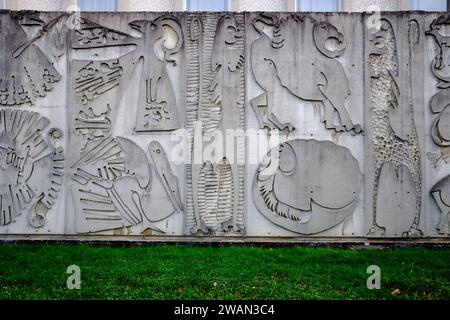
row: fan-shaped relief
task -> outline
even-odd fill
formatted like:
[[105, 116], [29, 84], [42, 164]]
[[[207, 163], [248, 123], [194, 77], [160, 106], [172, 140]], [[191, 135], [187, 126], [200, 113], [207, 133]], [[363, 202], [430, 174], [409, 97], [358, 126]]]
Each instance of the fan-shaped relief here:
[[7, 225], [13, 222], [21, 214], [27, 213], [30, 225], [36, 228], [45, 226], [47, 213], [53, 206], [57, 200], [58, 194], [62, 187], [64, 174], [64, 151], [61, 145], [62, 131], [55, 128], [49, 128], [50, 120], [38, 113], [13, 109], [0, 109], [0, 225]]
[[450, 14], [444, 14], [433, 20], [425, 34], [433, 37], [437, 46], [436, 56], [434, 58], [431, 65], [431, 70], [437, 81], [436, 86], [438, 90], [432, 97], [430, 101], [430, 108], [432, 113], [436, 115], [431, 128], [431, 136], [435, 144], [440, 147], [439, 153], [432, 153], [428, 154], [429, 157], [436, 166], [443, 160], [446, 164], [450, 155], [450, 104], [450, 69], [449, 65], [450, 59], [450, 37], [447, 30], [450, 26]]
[[[33, 105], [38, 98], [44, 98], [48, 93], [54, 89], [55, 85], [61, 78], [61, 74], [57, 71], [48, 55], [35, 44], [39, 39], [54, 31], [55, 25], [61, 21], [64, 14], [58, 16], [46, 22], [40, 19], [39, 13], [27, 12], [20, 12], [12, 14], [8, 12], [4, 12], [0, 14], [0, 28], [2, 31], [2, 36], [0, 40], [0, 46], [2, 50], [0, 74], [0, 105], [5, 106], [19, 106], [25, 104]], [[28, 35], [21, 26], [26, 26], [32, 30]]]
[[307, 235], [319, 233], [329, 229], [339, 224], [352, 214], [357, 204], [361, 185], [361, 174], [357, 160], [352, 155], [349, 150], [328, 141], [306, 140], [298, 139], [283, 143], [269, 151], [262, 161], [255, 176], [253, 186], [253, 197], [257, 208], [265, 217], [275, 224], [294, 232]]
[[131, 140], [121, 137], [107, 137], [91, 149], [85, 152], [82, 156], [71, 168], [71, 177], [75, 181], [71, 188], [76, 214], [76, 230], [80, 233], [85, 233], [109, 230], [139, 225], [143, 234], [149, 229], [163, 233], [166, 232], [154, 223], [167, 218], [176, 211], [180, 213], [183, 209], [178, 184], [178, 180], [171, 170], [166, 153], [160, 144], [155, 141], [151, 142], [148, 151], [152, 160], [152, 164], [150, 164], [144, 151]]
[[[251, 45], [251, 68], [255, 81], [265, 92], [250, 101], [258, 119], [261, 128], [285, 130], [289, 132], [295, 129], [291, 122], [283, 123], [277, 118], [277, 109], [280, 103], [276, 99], [279, 90], [284, 87], [294, 96], [303, 100], [320, 102], [324, 108], [324, 121], [327, 129], [333, 129], [338, 132], [343, 131], [349, 131], [353, 133], [361, 133], [362, 129], [360, 125], [353, 123], [346, 107], [346, 102], [351, 93], [349, 89], [348, 79], [340, 62], [335, 59], [343, 54], [346, 46], [345, 37], [335, 26], [328, 22], [315, 20], [314, 18], [296, 14], [280, 17], [275, 14], [261, 14], [254, 18], [252, 22], [258, 36]], [[334, 110], [339, 116], [339, 123], [334, 123]], [[330, 42], [335, 44], [334, 49], [327, 46]], [[310, 75], [307, 81], [302, 76], [306, 74]]]
[[[187, 128], [193, 130], [201, 130], [201, 134], [196, 136], [191, 145], [193, 165], [187, 168], [187, 190], [188, 214], [186, 225], [189, 233], [198, 235], [205, 234], [236, 234], [244, 232], [244, 205], [243, 201], [244, 187], [244, 164], [238, 160], [243, 157], [243, 148], [239, 147], [238, 137], [229, 135], [229, 132], [240, 133], [244, 127], [244, 61], [243, 14], [202, 14], [200, 15], [191, 15], [188, 24], [190, 36], [186, 44], [188, 52], [193, 52], [188, 56], [187, 80], [186, 78], [187, 98], [186, 104], [195, 112], [187, 112]], [[214, 160], [204, 158], [211, 145], [211, 141], [221, 141], [214, 146]]]
[[[413, 85], [416, 74], [420, 68], [414, 69], [420, 49], [420, 26], [416, 20], [398, 19], [397, 23], [403, 25], [405, 32], [401, 39], [404, 41], [400, 44], [390, 20], [384, 18], [380, 19], [380, 29], [368, 34], [367, 47], [368, 56], [367, 63], [369, 87], [370, 119], [370, 132], [366, 144], [370, 149], [368, 153], [373, 164], [373, 189], [368, 193], [374, 196], [371, 200], [372, 206], [372, 221], [368, 232], [369, 236], [420, 236], [424, 234], [419, 228], [420, 217], [422, 204], [422, 162], [415, 116], [415, 97], [421, 93], [413, 91]], [[399, 61], [399, 56], [406, 59]]]

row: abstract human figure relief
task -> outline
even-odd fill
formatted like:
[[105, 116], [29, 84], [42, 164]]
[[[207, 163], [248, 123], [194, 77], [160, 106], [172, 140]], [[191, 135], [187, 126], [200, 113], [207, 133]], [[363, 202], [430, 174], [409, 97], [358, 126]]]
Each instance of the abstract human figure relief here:
[[[192, 207], [188, 208], [187, 226], [190, 233], [197, 235], [206, 234], [231, 234], [243, 232], [244, 165], [239, 162], [243, 155], [244, 150], [239, 145], [239, 138], [234, 135], [244, 128], [244, 46], [242, 33], [243, 19], [242, 15], [226, 14], [222, 15], [212, 14], [203, 14], [199, 17], [192, 15], [189, 23], [191, 35], [187, 49], [200, 51], [201, 60], [192, 61], [192, 71], [188, 68], [187, 87], [191, 89], [187, 94], [187, 104], [192, 103], [193, 95], [198, 92], [200, 99], [192, 106], [198, 110], [197, 118], [201, 133], [194, 138], [192, 149], [192, 156], [194, 164], [187, 170], [188, 179], [188, 196], [192, 194]], [[220, 142], [216, 146], [214, 159], [204, 159], [204, 152], [218, 135]], [[199, 79], [200, 85], [199, 90], [195, 86], [195, 79]], [[188, 113], [188, 129], [190, 125]], [[231, 137], [228, 133], [232, 132]]]
[[[168, 16], [161, 16], [153, 21], [147, 20], [134, 21], [130, 23], [130, 27], [140, 32], [142, 36], [137, 43], [140, 54], [137, 59], [143, 60], [143, 72], [139, 89], [139, 100], [137, 120], [135, 129], [137, 132], [156, 131], [164, 131], [173, 130], [179, 128], [179, 122], [175, 96], [172, 85], [169, 78], [166, 64], [170, 63], [175, 67], [176, 61], [173, 55], [180, 51], [183, 44], [183, 37], [180, 25], [175, 18]], [[176, 38], [174, 46], [169, 48], [168, 39], [171, 35], [175, 35]], [[161, 40], [163, 44], [158, 46]]]
[[260, 164], [254, 179], [253, 188], [253, 198], [257, 208], [265, 217], [275, 224], [294, 232], [307, 235], [314, 234], [325, 231], [339, 224], [352, 214], [357, 204], [361, 185], [361, 174], [358, 163], [347, 148], [335, 144], [329, 141], [305, 140], [297, 139], [283, 143], [269, 151]]
[[0, 175], [1, 179], [0, 190], [0, 225], [4, 226], [14, 222], [19, 215], [28, 212], [28, 221], [32, 227], [39, 228], [45, 225], [47, 213], [55, 203], [58, 193], [62, 187], [64, 174], [64, 152], [61, 145], [62, 131], [54, 128], [48, 129], [50, 120], [34, 112], [24, 111], [13, 109], [0, 109]]
[[[0, 40], [0, 46], [2, 50], [0, 78], [0, 105], [5, 106], [17, 106], [25, 104], [34, 105], [37, 99], [45, 97], [48, 92], [52, 91], [55, 85], [62, 77], [55, 68], [49, 58], [35, 43], [42, 37], [47, 34], [63, 15], [60, 15], [46, 23], [39, 19], [39, 14], [17, 14], [13, 15], [8, 12], [0, 13], [0, 27], [2, 31], [2, 36]], [[25, 32], [22, 26], [36, 29], [30, 36]]]
[[[403, 24], [406, 31], [405, 44], [398, 43], [390, 20], [383, 18], [380, 20], [381, 28], [371, 33], [367, 41], [369, 86], [370, 91], [369, 96], [371, 107], [371, 130], [370, 143], [366, 140], [371, 149], [373, 168], [373, 210], [371, 226], [368, 232], [368, 236], [422, 236], [423, 232], [419, 228], [422, 197], [422, 170], [418, 136], [415, 123], [413, 82], [414, 74], [413, 62], [420, 40], [419, 24], [414, 20], [410, 20]], [[399, 82], [406, 84], [401, 92]], [[405, 57], [406, 61], [399, 61], [399, 56]]]
[[[84, 104], [99, 95], [119, 86], [121, 78], [128, 79], [138, 65], [143, 65], [138, 86], [126, 81], [121, 86], [122, 90], [129, 88], [133, 90], [138, 90], [138, 99], [136, 109], [136, 124], [134, 129], [138, 132], [167, 131], [176, 129], [180, 126], [174, 90], [167, 71], [168, 65], [176, 66], [176, 54], [181, 50], [183, 43], [183, 37], [181, 28], [176, 18], [170, 15], [162, 15], [153, 20], [137, 20], [129, 23], [130, 30], [139, 35], [137, 36], [113, 30], [102, 26], [83, 18], [80, 22], [81, 27], [72, 34], [72, 48], [87, 61], [86, 69], [79, 71], [80, 75], [75, 81], [75, 87]], [[118, 101], [109, 101], [112, 111], [117, 109]], [[95, 66], [91, 64], [99, 57], [104, 57]], [[99, 80], [91, 80], [92, 76]]]
[[447, 162], [450, 155], [450, 68], [450, 37], [446, 31], [450, 26], [450, 14], [447, 13], [432, 21], [429, 29], [424, 33], [433, 37], [438, 47], [436, 54], [432, 62], [431, 67], [432, 72], [437, 80], [436, 87], [440, 90], [432, 96], [430, 103], [430, 107], [433, 114], [437, 115], [433, 122], [431, 129], [431, 136], [435, 144], [440, 147], [439, 153], [429, 153], [428, 156], [436, 166], [442, 161]]
[[140, 225], [142, 234], [148, 229], [164, 233], [165, 232], [154, 223], [167, 218], [176, 211], [180, 212], [183, 210], [176, 176], [173, 173], [163, 148], [157, 141], [150, 142], [149, 151], [153, 165], [150, 164], [144, 151], [132, 141], [126, 138], [109, 136], [103, 140], [90, 150], [86, 151], [78, 161], [71, 166], [72, 179], [77, 182], [72, 185], [71, 190], [76, 212], [76, 232], [81, 233], [86, 233], [102, 231]]
[[[251, 63], [253, 75], [258, 85], [265, 91], [250, 101], [259, 121], [260, 128], [277, 129], [289, 132], [295, 129], [291, 122], [283, 123], [277, 118], [277, 109], [280, 103], [276, 101], [276, 96], [283, 87], [296, 97], [303, 100], [321, 102], [324, 107], [324, 121], [326, 129], [333, 129], [337, 132], [346, 131], [357, 134], [362, 132], [361, 126], [353, 123], [346, 107], [346, 102], [350, 95], [350, 91], [347, 77], [341, 63], [335, 59], [343, 54], [346, 46], [344, 35], [333, 25], [328, 22], [315, 20], [311, 17], [302, 16], [295, 14], [280, 18], [273, 14], [260, 14], [253, 19], [253, 25], [258, 34], [258, 38], [251, 44]], [[333, 123], [334, 111], [337, 111], [339, 118], [339, 124]], [[335, 50], [329, 49], [328, 44], [332, 40], [336, 45]], [[304, 77], [305, 73], [309, 77]]]
[[446, 176], [435, 184], [432, 188], [430, 192], [440, 210], [441, 215], [438, 224], [436, 228], [439, 234], [446, 235], [450, 235], [450, 176]]

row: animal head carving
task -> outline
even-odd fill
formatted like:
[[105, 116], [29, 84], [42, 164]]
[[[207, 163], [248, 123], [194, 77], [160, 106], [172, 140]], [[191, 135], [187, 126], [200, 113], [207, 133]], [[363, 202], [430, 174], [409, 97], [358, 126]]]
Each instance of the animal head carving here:
[[[183, 40], [181, 28], [177, 21], [172, 16], [161, 16], [154, 20], [138, 20], [130, 22], [130, 27], [135, 30], [139, 31], [143, 36], [145, 42], [153, 44], [155, 53], [159, 50], [163, 53], [163, 59], [176, 65], [176, 60], [171, 56], [176, 53], [182, 48]], [[176, 38], [174, 45], [172, 41], [174, 38]]]
[[318, 50], [327, 57], [331, 58], [335, 58], [340, 56], [344, 53], [346, 45], [344, 35], [333, 25], [327, 22], [321, 21], [323, 22], [317, 22], [314, 24], [313, 33], [314, 41]]

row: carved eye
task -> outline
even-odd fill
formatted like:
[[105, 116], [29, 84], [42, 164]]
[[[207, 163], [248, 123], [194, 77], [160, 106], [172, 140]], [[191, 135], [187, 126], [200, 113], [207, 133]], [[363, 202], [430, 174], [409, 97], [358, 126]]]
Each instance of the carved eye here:
[[285, 174], [290, 174], [294, 172], [296, 166], [297, 160], [295, 152], [291, 145], [287, 143], [280, 145], [279, 156], [279, 170]]
[[327, 29], [327, 26], [324, 24], [323, 25], [322, 23], [321, 28], [325, 30]]

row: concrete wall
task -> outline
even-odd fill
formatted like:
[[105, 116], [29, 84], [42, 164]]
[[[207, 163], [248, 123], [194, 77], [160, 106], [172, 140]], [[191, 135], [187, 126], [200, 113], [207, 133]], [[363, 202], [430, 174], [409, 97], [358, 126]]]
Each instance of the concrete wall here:
[[108, 235], [113, 236], [138, 235], [306, 237], [441, 237], [449, 235], [450, 189], [448, 87], [447, 38], [439, 32], [450, 24], [448, 15], [437, 13], [323, 14], [267, 13], [202, 14], [145, 12], [68, 14], [56, 12], [27, 13], [3, 11], [0, 16], [2, 30], [0, 84], [0, 234]]

